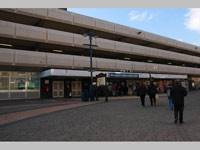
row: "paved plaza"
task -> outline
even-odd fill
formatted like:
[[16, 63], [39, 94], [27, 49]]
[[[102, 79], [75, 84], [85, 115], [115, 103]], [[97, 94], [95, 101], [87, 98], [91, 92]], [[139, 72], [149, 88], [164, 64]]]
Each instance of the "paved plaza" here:
[[[76, 100], [53, 102], [45, 102], [14, 104], [14, 102], [8, 105], [2, 104], [0, 107], [0, 119], [1, 123], [0, 128], [0, 141], [200, 141], [200, 97], [200, 91], [191, 91], [185, 99], [184, 119], [185, 123], [183, 124], [173, 124], [174, 118], [173, 111], [169, 110], [168, 101], [167, 97], [164, 95], [159, 97], [156, 107], [151, 107], [148, 96], [146, 96], [146, 108], [141, 108], [140, 101], [137, 97], [123, 97], [110, 100], [109, 102], [105, 102], [102, 98], [99, 102], [83, 102]], [[16, 120], [17, 117], [25, 115], [29, 111], [29, 116]], [[7, 122], [2, 121], [13, 117], [14, 119]], [[36, 115], [33, 114], [37, 112], [41, 112]], [[45, 108], [46, 113], [42, 113]]]

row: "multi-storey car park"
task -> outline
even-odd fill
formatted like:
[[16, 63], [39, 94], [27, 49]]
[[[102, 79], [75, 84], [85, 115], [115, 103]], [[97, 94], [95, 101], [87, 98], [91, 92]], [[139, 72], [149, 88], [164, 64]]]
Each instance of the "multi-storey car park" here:
[[71, 89], [72, 97], [81, 96], [82, 89], [87, 88], [90, 83], [90, 75], [89, 71], [90, 63], [90, 58], [89, 47], [85, 44], [89, 44], [89, 39], [81, 34], [84, 32], [91, 31], [97, 34], [99, 38], [93, 38], [93, 44], [99, 47], [93, 47], [93, 64], [94, 76], [101, 72], [106, 73], [108, 78], [108, 84], [112, 86], [119, 83], [127, 87], [125, 92], [130, 95], [129, 91], [129, 87], [141, 81], [149, 82], [151, 76], [163, 93], [166, 85], [176, 79], [182, 79], [182, 84], [190, 88], [198, 88], [200, 72], [200, 47], [144, 31], [90, 17], [70, 12], [64, 9], [7, 9], [0, 9], [0, 100], [21, 99], [38, 98], [67, 97], [67, 90]]

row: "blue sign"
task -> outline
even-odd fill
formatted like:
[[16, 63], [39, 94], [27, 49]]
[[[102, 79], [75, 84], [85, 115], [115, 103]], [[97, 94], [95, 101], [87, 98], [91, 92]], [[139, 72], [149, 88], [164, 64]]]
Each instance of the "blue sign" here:
[[135, 74], [123, 73], [109, 73], [109, 77], [114, 78], [139, 78], [139, 74]]

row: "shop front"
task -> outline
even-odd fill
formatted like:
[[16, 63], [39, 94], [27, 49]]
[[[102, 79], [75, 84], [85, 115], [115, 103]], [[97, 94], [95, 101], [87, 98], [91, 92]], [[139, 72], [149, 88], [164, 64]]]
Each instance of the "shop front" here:
[[51, 76], [53, 77], [41, 78], [41, 98], [64, 98], [79, 97], [81, 96], [82, 88], [82, 83], [84, 80], [85, 79], [80, 79], [72, 77], [59, 77]]
[[26, 99], [35, 99], [40, 98], [40, 79], [39, 74], [41, 73], [35, 72], [24, 72], [0, 71], [0, 100], [7, 100]]
[[[55, 69], [51, 69], [45, 71], [41, 73], [41, 98], [60, 98], [81, 97], [82, 91], [87, 91], [89, 94], [90, 76], [90, 72], [81, 70], [69, 70]], [[187, 87], [188, 86], [187, 79], [187, 75], [175, 75], [163, 74], [159, 74], [139, 73], [134, 73], [112, 72], [98, 72], [96, 71], [93, 73], [94, 77], [94, 81], [93, 85], [97, 84], [96, 83], [96, 75], [102, 73], [106, 74], [107, 78], [107, 82], [106, 84], [108, 88], [109, 96], [118, 96], [133, 95], [137, 95], [137, 89], [141, 82], [145, 83], [146, 86], [148, 86], [150, 82], [150, 77], [154, 83], [158, 88], [159, 93], [166, 93], [166, 86], [169, 84], [173, 84], [176, 79], [180, 79], [183, 85]], [[100, 86], [97, 91], [99, 96], [105, 96], [105, 88]]]
[[199, 90], [200, 88], [200, 77], [197, 77], [189, 76], [189, 80], [188, 78], [189, 84], [189, 89], [192, 90]]
[[41, 73], [41, 98], [62, 98], [81, 97], [82, 89], [87, 89], [89, 85], [89, 79], [87, 76], [83, 75], [81, 77], [80, 72], [82, 71], [69, 70], [53, 69], [49, 69], [51, 70], [47, 70]]

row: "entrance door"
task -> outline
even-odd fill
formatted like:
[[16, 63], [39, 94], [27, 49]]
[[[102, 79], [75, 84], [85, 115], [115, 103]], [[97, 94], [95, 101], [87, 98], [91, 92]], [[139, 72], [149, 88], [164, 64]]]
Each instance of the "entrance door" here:
[[81, 81], [72, 81], [72, 96], [76, 97], [77, 96], [81, 96], [81, 92], [82, 90], [81, 85]]
[[53, 96], [54, 98], [59, 97], [64, 97], [64, 81], [53, 81]]

